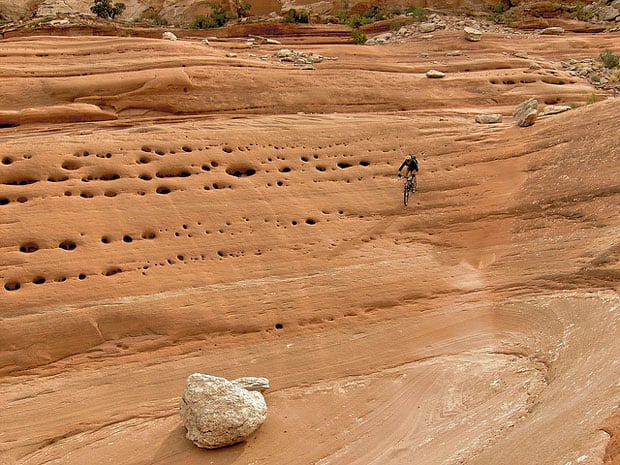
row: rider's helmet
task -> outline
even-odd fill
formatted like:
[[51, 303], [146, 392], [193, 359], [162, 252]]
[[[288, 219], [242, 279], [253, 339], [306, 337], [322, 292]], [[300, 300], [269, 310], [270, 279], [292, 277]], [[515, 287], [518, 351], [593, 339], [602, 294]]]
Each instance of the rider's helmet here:
[[411, 161], [413, 157], [414, 159], [413, 154], [409, 153], [411, 154], [409, 154], [406, 156], [406, 160], [410, 161], [410, 159]]

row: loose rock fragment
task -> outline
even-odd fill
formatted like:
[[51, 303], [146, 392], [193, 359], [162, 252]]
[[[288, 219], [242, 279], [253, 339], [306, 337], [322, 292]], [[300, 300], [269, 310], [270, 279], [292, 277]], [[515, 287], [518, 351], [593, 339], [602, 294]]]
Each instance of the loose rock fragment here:
[[429, 78], [437, 79], [445, 77], [445, 73], [437, 70], [432, 69], [426, 72], [426, 76]]
[[187, 431], [186, 437], [198, 447], [212, 449], [232, 445], [243, 441], [253, 434], [266, 419], [267, 411], [266, 403], [261, 391], [269, 387], [268, 379], [262, 378], [241, 378], [231, 381], [218, 377], [197, 373], [188, 376], [186, 387], [180, 403], [180, 414], [184, 425]]
[[540, 33], [544, 35], [560, 35], [564, 33], [565, 32], [564, 28], [555, 26], [556, 27], [550, 27], [543, 29]]
[[513, 115], [519, 126], [524, 127], [533, 125], [535, 121], [538, 114], [537, 107], [538, 106], [536, 98], [530, 98], [517, 106], [514, 111]]
[[480, 30], [469, 27], [464, 27], [463, 31], [465, 35], [465, 39], [469, 41], [480, 41], [481, 39], [482, 33]]
[[480, 114], [475, 117], [475, 121], [478, 123], [483, 124], [489, 124], [498, 123], [502, 121], [504, 115], [496, 113], [491, 113], [493, 114]]
[[572, 109], [572, 107], [567, 105], [546, 105], [540, 113], [543, 116], [561, 113]]

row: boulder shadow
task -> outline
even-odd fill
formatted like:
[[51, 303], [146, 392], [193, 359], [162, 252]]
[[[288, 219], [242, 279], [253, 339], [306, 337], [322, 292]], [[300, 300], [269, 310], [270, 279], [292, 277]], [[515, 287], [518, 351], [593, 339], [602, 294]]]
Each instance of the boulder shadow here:
[[169, 463], [172, 457], [175, 463], [211, 463], [215, 465], [230, 465], [238, 463], [246, 448], [247, 443], [243, 442], [226, 447], [215, 449], [202, 449], [194, 445], [192, 441], [188, 440], [185, 435], [186, 431], [185, 427], [181, 423], [171, 431], [154, 455], [152, 464]]

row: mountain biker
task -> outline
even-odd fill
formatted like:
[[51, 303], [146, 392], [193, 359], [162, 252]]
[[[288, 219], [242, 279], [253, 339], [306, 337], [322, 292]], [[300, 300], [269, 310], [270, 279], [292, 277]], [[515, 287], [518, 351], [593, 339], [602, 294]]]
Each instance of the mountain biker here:
[[400, 166], [398, 170], [398, 176], [400, 177], [402, 176], [401, 172], [404, 167], [406, 167], [406, 177], [413, 176], [413, 182], [415, 183], [416, 178], [416, 174], [419, 170], [419, 165], [416, 156], [410, 152], [405, 158], [405, 159]]

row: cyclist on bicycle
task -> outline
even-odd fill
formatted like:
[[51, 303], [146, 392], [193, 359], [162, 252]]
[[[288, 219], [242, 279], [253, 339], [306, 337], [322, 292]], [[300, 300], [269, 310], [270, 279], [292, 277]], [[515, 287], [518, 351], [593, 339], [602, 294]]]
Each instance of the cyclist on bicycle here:
[[407, 167], [405, 177], [413, 176], [412, 182], [413, 180], [414, 184], [416, 179], [416, 174], [419, 170], [419, 165], [415, 155], [411, 153], [406, 156], [406, 157], [400, 166], [398, 170], [398, 177], [402, 176], [401, 172], [404, 167]]

